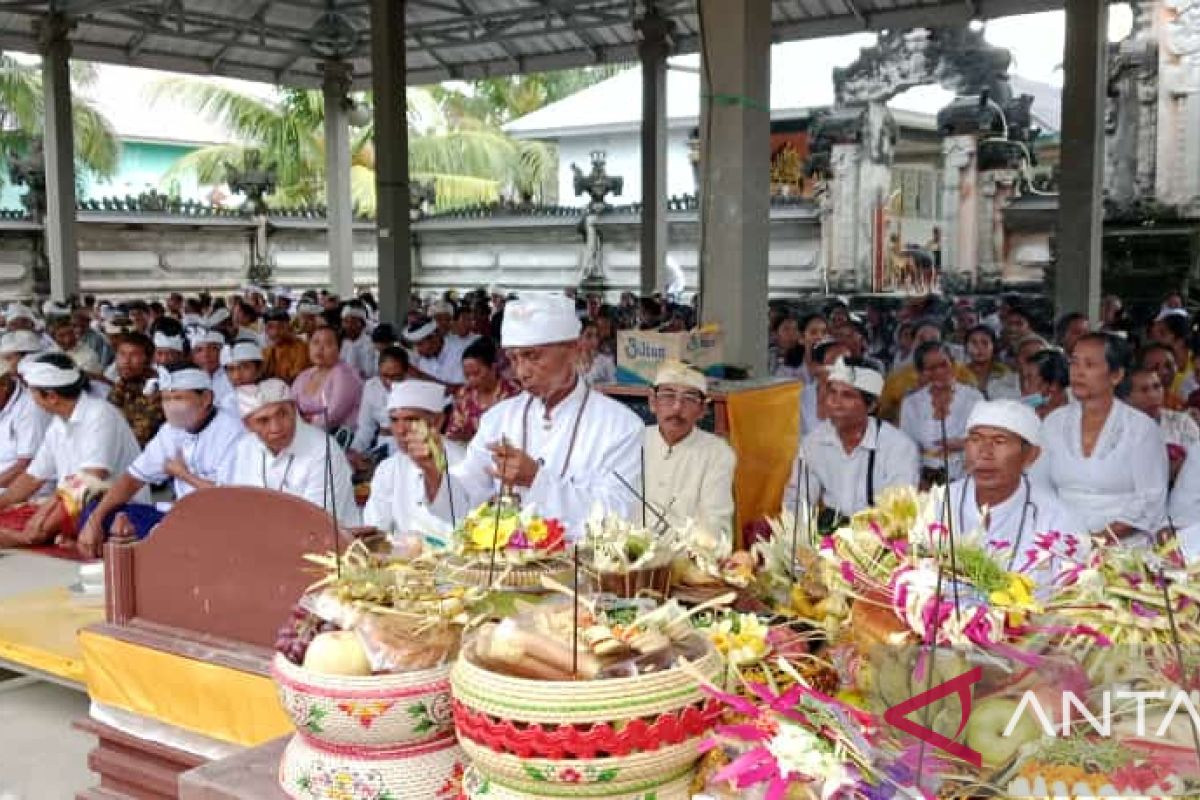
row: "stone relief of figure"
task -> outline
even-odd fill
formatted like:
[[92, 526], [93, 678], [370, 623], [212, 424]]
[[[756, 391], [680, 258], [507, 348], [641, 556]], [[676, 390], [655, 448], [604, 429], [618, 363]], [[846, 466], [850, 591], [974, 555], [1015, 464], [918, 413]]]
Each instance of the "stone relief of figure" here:
[[579, 280], [580, 284], [586, 281], [601, 281], [605, 279], [603, 259], [602, 236], [597, 226], [598, 214], [589, 211], [584, 217], [580, 224], [580, 228], [584, 244], [580, 255]]

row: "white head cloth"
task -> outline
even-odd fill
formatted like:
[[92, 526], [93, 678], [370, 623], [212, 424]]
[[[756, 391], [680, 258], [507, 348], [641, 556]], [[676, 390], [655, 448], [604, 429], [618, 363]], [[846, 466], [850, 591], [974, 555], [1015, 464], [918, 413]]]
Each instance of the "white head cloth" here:
[[7, 308], [5, 312], [6, 320], [10, 321], [18, 319], [34, 320], [35, 318], [31, 309], [23, 304], [19, 303], [12, 303]]
[[318, 304], [310, 302], [300, 302], [296, 307], [296, 315], [320, 315], [324, 309]]
[[266, 406], [277, 403], [292, 402], [292, 394], [287, 384], [281, 380], [272, 378], [253, 385], [238, 387], [236, 391], [239, 412], [243, 418], [248, 417]]
[[671, 384], [687, 386], [695, 389], [704, 394], [708, 394], [707, 379], [703, 373], [688, 365], [678, 361], [666, 361], [659, 368], [656, 374], [654, 382], [655, 387]]
[[231, 345], [226, 345], [222, 351], [220, 361], [221, 366], [256, 361], [262, 362], [264, 359], [261, 347], [256, 342], [239, 341]]
[[581, 325], [576, 313], [574, 300], [561, 295], [550, 295], [519, 299], [505, 305], [501, 336], [503, 347], [526, 347], [574, 341], [580, 337]]
[[998, 428], [1009, 431], [1019, 436], [1031, 445], [1038, 446], [1040, 442], [1041, 421], [1032, 408], [1025, 404], [1014, 400], [1003, 399], [990, 401], [979, 401], [974, 406], [968, 420], [967, 430], [982, 426]]
[[156, 392], [192, 390], [197, 391], [212, 391], [212, 384], [210, 376], [201, 369], [190, 367], [172, 371], [159, 367], [157, 371], [157, 377], [147, 382], [144, 393], [148, 395]]
[[341, 316], [343, 320], [350, 318], [357, 318], [363, 321], [367, 321], [367, 314], [365, 310], [356, 306], [346, 306], [342, 309]]
[[1189, 315], [1186, 309], [1180, 308], [1161, 308], [1154, 321], [1161, 321], [1172, 316], [1179, 316], [1188, 319]]
[[843, 357], [839, 357], [827, 374], [827, 380], [847, 383], [857, 389], [872, 395], [877, 398], [881, 395], [884, 387], [884, 378], [878, 371], [864, 367], [856, 367], [847, 365]]
[[436, 414], [441, 413], [445, 408], [447, 399], [444, 387], [440, 384], [418, 380], [404, 380], [393, 385], [387, 400], [387, 407], [389, 411], [397, 409], [415, 409], [427, 411]]
[[156, 349], [171, 350], [181, 352], [184, 350], [184, 340], [183, 336], [169, 336], [160, 332], [155, 332], [153, 339], [153, 344]]
[[454, 306], [449, 302], [442, 300], [432, 304], [430, 311], [430, 315], [447, 314], [453, 315], [454, 311]]
[[404, 337], [410, 343], [415, 344], [434, 334], [438, 331], [437, 324], [433, 321], [429, 321], [423, 325], [416, 327], [411, 327], [405, 330]]
[[222, 307], [214, 310], [204, 319], [203, 324], [209, 328], [213, 328], [229, 320], [231, 317], [229, 310]]
[[225, 337], [218, 331], [201, 328], [189, 333], [189, 342], [193, 348], [206, 345], [216, 345], [222, 347], [226, 344]]
[[40, 336], [32, 331], [23, 330], [6, 333], [0, 338], [0, 355], [39, 353], [44, 349], [44, 344]]
[[203, 327], [204, 318], [199, 314], [192, 312], [188, 313], [184, 313], [181, 318], [181, 323], [185, 328], [194, 327]]
[[29, 386], [42, 389], [53, 389], [73, 386], [81, 380], [82, 374], [79, 369], [73, 366], [65, 369], [56, 365], [37, 360], [25, 360], [20, 363], [19, 372]]
[[42, 312], [45, 317], [56, 317], [69, 316], [71, 313], [71, 309], [65, 305], [52, 300], [47, 300], [42, 307]]

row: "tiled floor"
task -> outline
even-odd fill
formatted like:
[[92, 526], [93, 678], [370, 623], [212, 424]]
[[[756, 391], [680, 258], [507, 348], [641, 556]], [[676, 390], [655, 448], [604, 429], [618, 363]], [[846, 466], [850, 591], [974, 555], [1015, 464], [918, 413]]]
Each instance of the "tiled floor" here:
[[86, 757], [93, 744], [93, 738], [71, 728], [71, 721], [87, 716], [88, 700], [86, 694], [47, 683], [35, 683], [6, 690], [6, 681], [0, 680], [0, 800], [72, 800], [76, 792], [95, 784], [95, 776], [86, 767]]

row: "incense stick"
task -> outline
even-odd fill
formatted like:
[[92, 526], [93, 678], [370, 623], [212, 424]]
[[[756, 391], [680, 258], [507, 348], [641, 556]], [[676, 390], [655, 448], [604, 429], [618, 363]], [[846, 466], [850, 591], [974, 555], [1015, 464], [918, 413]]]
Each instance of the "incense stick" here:
[[334, 488], [334, 475], [331, 445], [331, 437], [328, 432], [329, 422], [327, 407], [322, 410], [325, 423], [324, 427], [325, 439], [325, 490], [328, 494], [329, 504], [329, 509], [332, 519], [333, 549], [335, 557], [335, 573], [338, 580], [342, 578], [342, 570], [340, 544], [341, 540], [336, 507], [336, 492]]
[[[1182, 646], [1164, 568], [1159, 564], [1158, 575], [1162, 590], [1167, 613], [1170, 634], [1178, 663], [1180, 674], [1179, 682], [1181, 686], [1185, 686], [1187, 676]], [[1189, 714], [1188, 716], [1198, 763], [1200, 763], [1200, 729], [1197, 725], [1194, 715]], [[1167, 519], [1169, 529], [1173, 538], [1177, 537], [1177, 532], [1169, 515]]]
[[652, 504], [648, 503], [635, 487], [630, 484], [622, 475], [615, 471], [612, 474], [620, 483], [638, 499], [643, 502], [643, 507], [651, 512], [658, 520], [660, 524], [668, 528], [670, 527], [670, 523]]
[[504, 475], [508, 452], [507, 441], [501, 440], [504, 445], [500, 462], [500, 490], [496, 500], [496, 507], [493, 534], [491, 545], [488, 575], [488, 588], [491, 589], [494, 576], [499, 526], [503, 502], [506, 496], [504, 480]]
[[580, 576], [578, 543], [574, 544], [573, 551], [574, 584], [573, 599], [573, 606], [574, 612], [572, 630], [572, 676], [573, 680], [578, 680], [578, 660], [579, 610]]
[[[796, 565], [796, 558], [799, 518], [801, 502], [800, 487], [798, 484], [794, 502], [791, 550], [789, 556], [789, 572], [794, 586], [797, 578]], [[804, 487], [804, 498], [806, 508], [808, 501], [808, 488], [807, 461], [801, 455], [801, 468], [797, 473], [798, 483], [803, 479]]]
[[950, 500], [950, 484], [948, 439], [945, 416], [940, 419], [940, 425], [942, 437], [942, 454], [946, 485], [943, 501], [943, 514], [945, 523], [952, 571], [955, 577], [951, 584], [953, 592], [956, 622], [961, 625], [961, 611], [958, 585], [954, 525]]

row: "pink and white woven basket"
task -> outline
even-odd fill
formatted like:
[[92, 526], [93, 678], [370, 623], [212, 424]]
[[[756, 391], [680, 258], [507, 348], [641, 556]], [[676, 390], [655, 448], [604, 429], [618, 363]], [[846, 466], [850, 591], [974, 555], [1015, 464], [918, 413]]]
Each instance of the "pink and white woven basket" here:
[[680, 776], [673, 778], [664, 777], [645, 781], [640, 786], [618, 789], [601, 784], [557, 785], [546, 785], [540, 793], [513, 788], [486, 776], [474, 766], [468, 766], [463, 779], [463, 800], [562, 800], [566, 798], [577, 798], [581, 800], [691, 800], [691, 784], [694, 776], [691, 770]]
[[298, 731], [311, 740], [329, 744], [388, 749], [433, 740], [452, 732], [454, 727], [449, 682], [450, 665], [421, 671], [375, 676], [329, 676], [306, 670], [277, 653], [271, 668], [282, 705]]

